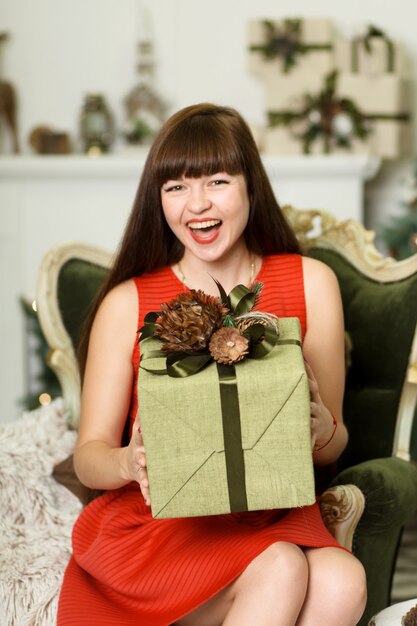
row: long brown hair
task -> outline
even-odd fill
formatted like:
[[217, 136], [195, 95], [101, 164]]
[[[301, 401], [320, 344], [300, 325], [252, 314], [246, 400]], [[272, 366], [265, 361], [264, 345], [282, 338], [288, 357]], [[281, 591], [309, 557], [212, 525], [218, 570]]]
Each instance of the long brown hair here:
[[299, 244], [281, 211], [267, 176], [250, 129], [237, 111], [232, 108], [203, 103], [184, 108], [169, 118], [160, 131], [150, 149], [143, 171], [134, 202], [114, 264], [98, 295], [84, 328], [78, 351], [80, 368], [83, 375], [91, 326], [98, 308], [106, 294], [116, 285], [130, 278], [179, 261], [184, 253], [183, 246], [168, 227], [163, 214], [160, 195], [161, 186], [169, 179], [177, 179], [183, 176], [192, 177], [209, 176], [218, 172], [226, 172], [231, 175], [243, 174], [246, 180], [250, 205], [249, 219], [244, 233], [248, 251], [261, 256], [282, 253], [300, 253]]

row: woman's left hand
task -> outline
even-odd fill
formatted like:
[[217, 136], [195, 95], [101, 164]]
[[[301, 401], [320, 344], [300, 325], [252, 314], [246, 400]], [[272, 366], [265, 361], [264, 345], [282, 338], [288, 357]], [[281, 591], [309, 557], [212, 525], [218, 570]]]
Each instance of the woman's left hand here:
[[321, 399], [317, 381], [309, 364], [305, 360], [305, 367], [308, 379], [310, 394], [311, 420], [311, 434], [312, 450], [318, 449], [330, 439], [334, 428], [334, 424], [332, 416], [330, 412]]

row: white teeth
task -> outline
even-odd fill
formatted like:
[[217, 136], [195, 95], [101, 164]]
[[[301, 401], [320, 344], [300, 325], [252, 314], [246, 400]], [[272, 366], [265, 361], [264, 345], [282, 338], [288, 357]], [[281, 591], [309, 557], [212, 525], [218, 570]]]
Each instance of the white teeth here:
[[201, 229], [202, 229], [215, 226], [221, 223], [221, 220], [206, 220], [208, 221], [200, 222], [192, 222], [187, 225], [194, 230]]

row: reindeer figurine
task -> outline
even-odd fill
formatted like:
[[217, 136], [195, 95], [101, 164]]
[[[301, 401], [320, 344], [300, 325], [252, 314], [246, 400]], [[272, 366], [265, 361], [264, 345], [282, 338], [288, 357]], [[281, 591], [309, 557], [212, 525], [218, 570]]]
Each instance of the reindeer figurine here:
[[[11, 83], [0, 78], [0, 124], [6, 123], [11, 134], [12, 146], [12, 151], [16, 154], [20, 152], [17, 129], [16, 110], [16, 96], [15, 91]], [[0, 46], [8, 39], [8, 34], [4, 32], [0, 34]]]

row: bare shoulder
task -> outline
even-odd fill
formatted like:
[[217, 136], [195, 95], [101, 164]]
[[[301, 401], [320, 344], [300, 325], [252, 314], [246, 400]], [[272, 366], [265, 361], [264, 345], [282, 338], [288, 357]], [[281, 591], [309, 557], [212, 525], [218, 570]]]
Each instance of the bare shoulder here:
[[338, 284], [336, 276], [332, 269], [327, 265], [319, 260], [304, 256], [302, 258], [305, 287], [309, 288], [323, 287], [327, 285], [330, 287], [338, 287]]
[[131, 308], [133, 304], [137, 304], [137, 292], [133, 280], [127, 280], [112, 288], [105, 297], [100, 307], [100, 310], [109, 311], [115, 313], [121, 313], [125, 312], [126, 308]]
[[336, 275], [330, 267], [320, 261], [307, 257], [303, 257], [304, 290], [305, 294], [308, 322], [311, 324], [315, 318], [323, 320], [330, 315], [335, 315], [339, 320], [342, 316], [342, 304], [340, 291], [338, 281]]
[[340, 294], [338, 281], [334, 272], [329, 266], [316, 259], [312, 259], [309, 257], [303, 257], [304, 288], [307, 298], [313, 298], [324, 293], [328, 295], [334, 293], [335, 295]]
[[117, 334], [118, 338], [123, 341], [124, 338], [130, 344], [132, 337], [137, 330], [138, 310], [138, 303], [137, 292], [133, 280], [127, 280], [113, 288], [105, 297], [98, 310], [93, 326], [93, 332], [100, 334], [103, 333]]

